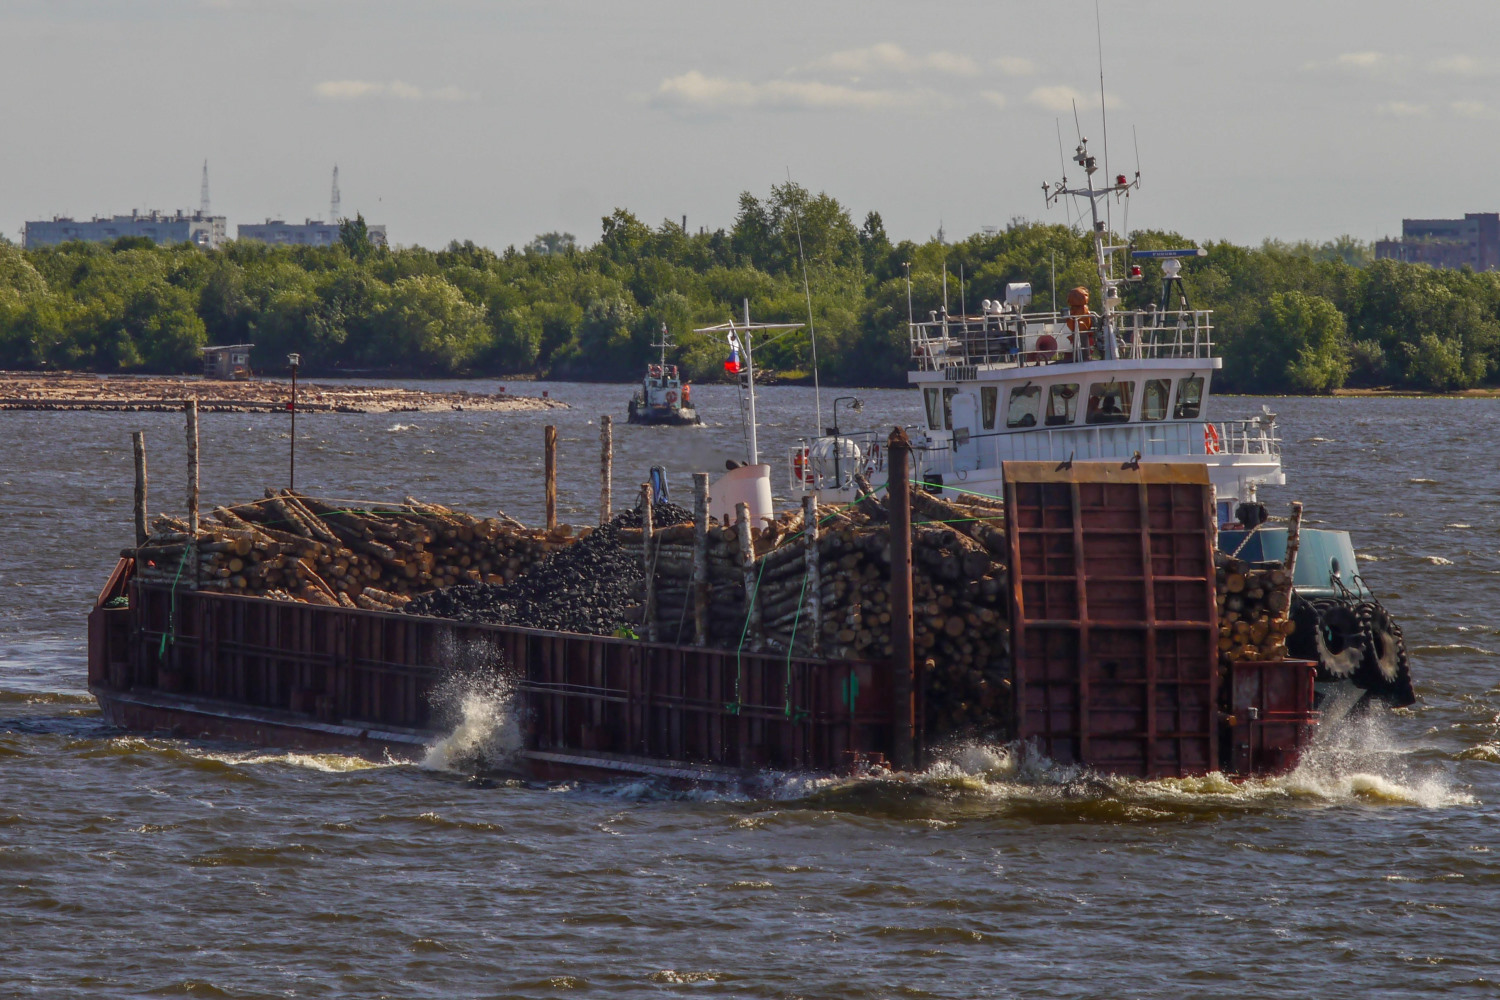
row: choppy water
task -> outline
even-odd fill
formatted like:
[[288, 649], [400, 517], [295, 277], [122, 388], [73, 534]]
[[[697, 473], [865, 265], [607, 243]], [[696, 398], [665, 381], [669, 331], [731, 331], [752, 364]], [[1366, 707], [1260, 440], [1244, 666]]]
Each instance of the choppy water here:
[[[968, 746], [917, 780], [818, 781], [771, 775], [759, 797], [676, 794], [654, 786], [477, 786], [461, 777], [474, 753], [503, 754], [509, 740], [502, 692], [452, 691], [453, 732], [418, 765], [145, 737], [106, 730], [85, 692], [84, 612], [130, 532], [131, 429], [147, 430], [154, 509], [183, 507], [182, 420], [173, 414], [2, 413], [0, 467], [0, 994], [23, 996], [655, 996], [683, 992], [755, 997], [1385, 997], [1500, 995], [1500, 621], [1500, 472], [1496, 472], [1497, 404], [1488, 400], [1279, 400], [1292, 485], [1269, 499], [1305, 499], [1312, 521], [1353, 529], [1366, 577], [1403, 621], [1416, 658], [1417, 706], [1367, 723], [1337, 725], [1295, 775], [1237, 786], [1220, 780], [1107, 782]], [[563, 516], [591, 520], [597, 508], [597, 414], [623, 415], [625, 387], [549, 384], [577, 408], [558, 414], [307, 415], [299, 428], [299, 487], [358, 500], [413, 494], [468, 509], [539, 516], [541, 425], [561, 425]], [[242, 499], [284, 483], [286, 436], [280, 415], [203, 415], [204, 500]], [[690, 431], [616, 426], [618, 500], [657, 463], [678, 483], [738, 452], [739, 420], [727, 389], [696, 392], [725, 425]], [[812, 420], [810, 390], [772, 387], [761, 395], [763, 445], [776, 455]], [[864, 391], [866, 427], [917, 420], [905, 393]], [[1262, 401], [1226, 400], [1222, 415], [1249, 415]]]

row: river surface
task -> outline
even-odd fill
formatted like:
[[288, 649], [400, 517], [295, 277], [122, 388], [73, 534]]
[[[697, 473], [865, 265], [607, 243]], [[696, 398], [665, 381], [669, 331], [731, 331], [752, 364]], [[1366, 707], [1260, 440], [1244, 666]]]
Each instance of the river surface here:
[[[504, 699], [473, 692], [454, 698], [455, 731], [418, 764], [138, 736], [105, 728], [85, 690], [85, 613], [131, 533], [132, 429], [147, 433], [153, 511], [185, 507], [183, 418], [171, 413], [0, 413], [0, 996], [33, 997], [509, 997], [717, 995], [741, 997], [1447, 997], [1500, 995], [1500, 472], [1500, 403], [1480, 399], [1219, 399], [1216, 417], [1248, 416], [1266, 402], [1281, 413], [1290, 486], [1265, 493], [1274, 509], [1301, 498], [1312, 522], [1353, 530], [1365, 578], [1405, 625], [1419, 700], [1412, 709], [1328, 727], [1322, 744], [1292, 776], [1237, 785], [1221, 780], [1080, 782], [1037, 763], [1019, 765], [998, 748], [967, 747], [914, 782], [778, 779], [764, 798], [685, 794], [647, 785], [475, 785], [448, 766], [469, 745], [507, 736]], [[348, 500], [429, 499], [471, 511], [540, 519], [542, 425], [560, 425], [562, 517], [590, 524], [598, 512], [598, 415], [615, 414], [617, 507], [657, 463], [686, 497], [691, 473], [745, 454], [733, 389], [694, 390], [711, 426], [683, 431], [623, 425], [628, 387], [539, 382], [509, 387], [570, 401], [568, 412], [306, 415], [298, 422], [297, 487]], [[286, 483], [286, 416], [206, 413], [202, 418], [204, 503], [246, 500]], [[760, 392], [761, 444], [783, 486], [786, 448], [814, 425], [812, 390], [772, 386]], [[866, 389], [863, 413], [839, 413], [845, 430], [918, 421], [914, 393]]]

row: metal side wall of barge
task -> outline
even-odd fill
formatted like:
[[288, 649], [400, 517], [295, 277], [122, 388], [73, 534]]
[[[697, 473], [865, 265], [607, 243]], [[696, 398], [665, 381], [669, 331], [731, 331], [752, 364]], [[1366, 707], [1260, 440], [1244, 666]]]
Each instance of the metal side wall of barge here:
[[[520, 769], [545, 777], [635, 774], [717, 781], [764, 768], [830, 772], [888, 756], [893, 730], [889, 666], [862, 661], [823, 660], [645, 643], [633, 640], [487, 625], [176, 589], [133, 581], [127, 559], [117, 569], [90, 618], [90, 685], [110, 720], [125, 727], [258, 742], [324, 746], [356, 742], [412, 750], [430, 743], [454, 724], [433, 702], [436, 688], [456, 671], [487, 666], [514, 679], [516, 720], [525, 736]], [[114, 598], [128, 595], [129, 607], [108, 607]]]

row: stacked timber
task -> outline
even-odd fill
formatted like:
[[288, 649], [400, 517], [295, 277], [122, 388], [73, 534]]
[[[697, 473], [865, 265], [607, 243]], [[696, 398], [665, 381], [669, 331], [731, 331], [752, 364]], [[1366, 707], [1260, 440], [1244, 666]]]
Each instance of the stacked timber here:
[[1227, 673], [1230, 663], [1246, 661], [1280, 661], [1287, 657], [1286, 642], [1295, 627], [1289, 615], [1293, 577], [1280, 562], [1251, 564], [1223, 553], [1216, 553], [1216, 596], [1219, 619], [1219, 654], [1221, 671]]
[[[844, 659], [886, 659], [892, 655], [891, 553], [889, 521], [883, 502], [868, 497], [848, 507], [817, 506], [816, 544], [809, 546], [801, 511], [790, 512], [741, 534], [741, 525], [709, 525], [705, 534], [707, 644], [723, 648], [770, 651]], [[999, 728], [1004, 724], [1009, 692], [1007, 552], [1002, 506], [994, 502], [946, 501], [919, 490], [913, 492], [913, 584], [915, 653], [923, 677], [928, 732]], [[653, 532], [651, 551], [655, 633], [663, 642], [695, 642], [694, 523], [664, 525]], [[627, 541], [638, 546], [644, 539], [637, 531]]]
[[460, 584], [508, 584], [554, 551], [575, 540], [566, 525], [548, 531], [526, 528], [509, 517], [480, 518], [409, 498], [403, 504], [365, 508], [350, 507], [283, 490], [259, 501], [217, 508], [202, 522], [195, 538], [184, 521], [158, 515], [144, 547], [122, 551], [122, 555], [137, 557], [137, 574], [146, 581], [325, 605], [399, 611], [414, 595]]

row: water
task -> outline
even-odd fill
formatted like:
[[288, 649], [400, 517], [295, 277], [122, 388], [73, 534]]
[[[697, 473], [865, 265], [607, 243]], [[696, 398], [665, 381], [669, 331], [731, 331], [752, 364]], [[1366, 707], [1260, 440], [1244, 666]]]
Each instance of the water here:
[[[1498, 811], [1500, 800], [1500, 477], [1491, 448], [1500, 418], [1490, 400], [1279, 400], [1292, 487], [1270, 491], [1272, 505], [1304, 499], [1311, 521], [1354, 530], [1363, 573], [1406, 625], [1420, 701], [1410, 710], [1332, 728], [1298, 773], [1267, 781], [1106, 781], [984, 747], [960, 747], [918, 780], [821, 780], [772, 775], [758, 797], [679, 793], [646, 783], [612, 786], [469, 783], [468, 767], [514, 748], [506, 691], [468, 682], [446, 694], [452, 732], [418, 764], [143, 737], [106, 730], [85, 692], [84, 612], [130, 533], [131, 429], [147, 431], [154, 509], [183, 507], [182, 419], [170, 414], [4, 413], [0, 512], [0, 994], [21, 996], [452, 997], [657, 996], [685, 992], [754, 997], [1391, 997], [1500, 995]], [[541, 385], [576, 408], [548, 414], [314, 415], [299, 422], [298, 486], [324, 495], [380, 500], [411, 494], [471, 510], [540, 517], [542, 424], [560, 424], [562, 515], [589, 522], [597, 510], [598, 413], [624, 414], [625, 386]], [[694, 396], [725, 425], [687, 431], [616, 425], [616, 500], [621, 506], [654, 463], [686, 494], [691, 470], [722, 468], [741, 435], [730, 390], [703, 387]], [[285, 483], [286, 426], [282, 415], [203, 415], [204, 498], [240, 500]], [[776, 456], [813, 420], [810, 390], [771, 387], [761, 395], [763, 450]], [[865, 391], [861, 428], [918, 420], [916, 401], [900, 392]], [[1231, 398], [1219, 414], [1246, 417], [1263, 401]]]

